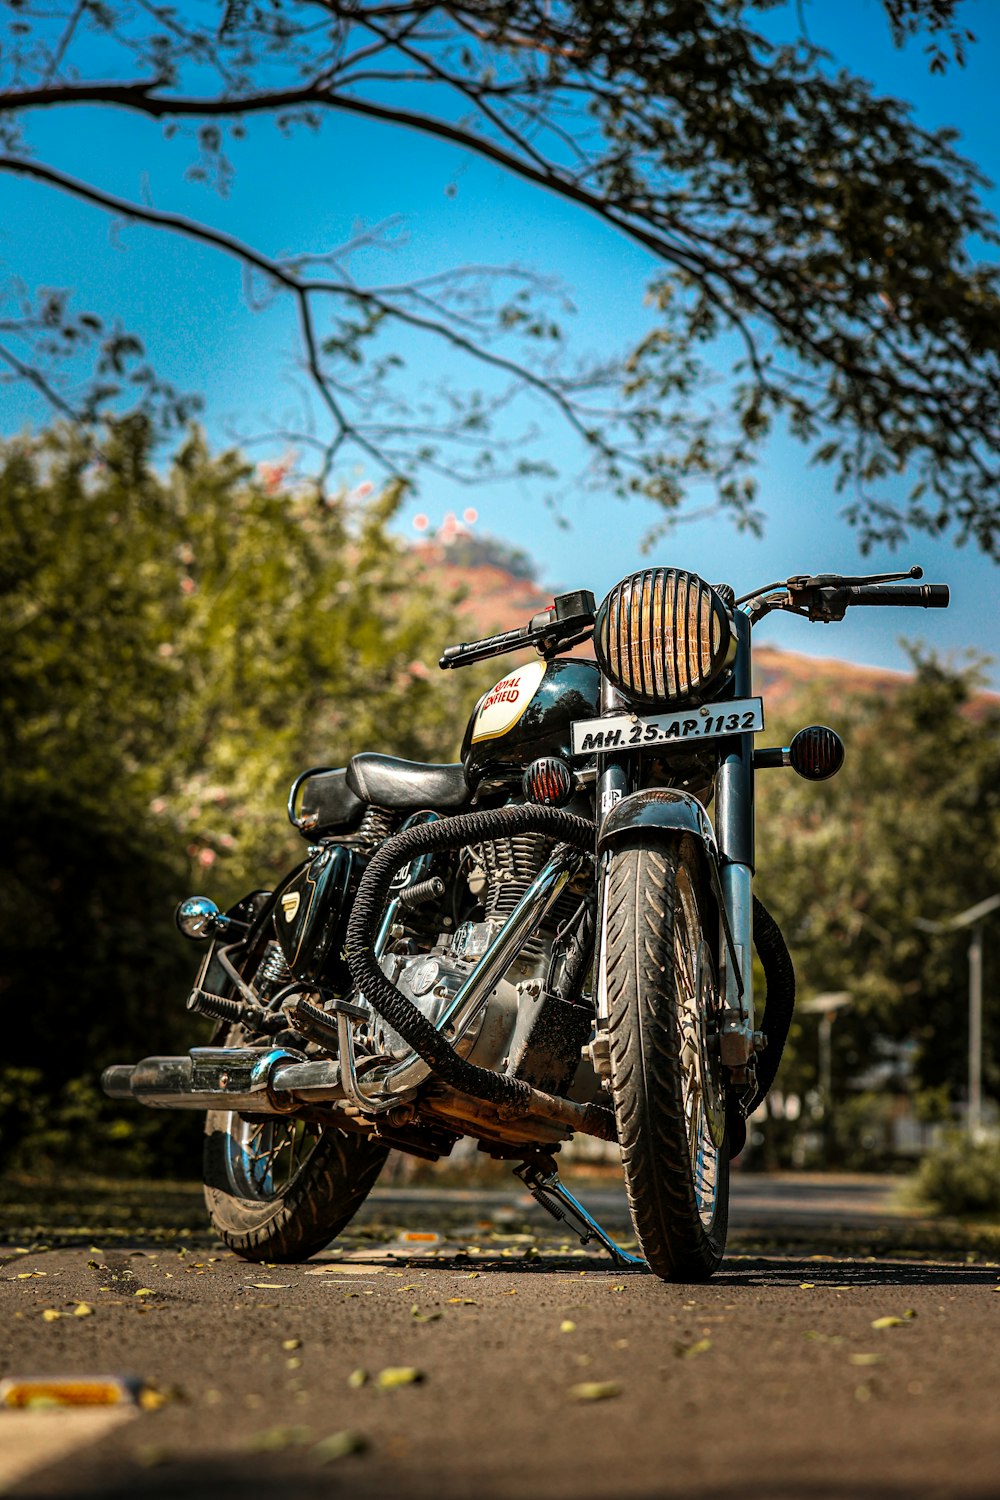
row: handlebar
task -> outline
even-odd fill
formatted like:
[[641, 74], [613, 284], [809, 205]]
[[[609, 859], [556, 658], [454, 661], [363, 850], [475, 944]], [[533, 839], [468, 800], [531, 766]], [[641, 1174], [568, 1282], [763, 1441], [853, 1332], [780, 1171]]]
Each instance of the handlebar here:
[[576, 591], [555, 597], [551, 607], [533, 616], [529, 624], [469, 643], [462, 643], [445, 648], [438, 665], [443, 669], [456, 668], [531, 645], [545, 658], [587, 638], [592, 632], [596, 609], [594, 595], [589, 591]]

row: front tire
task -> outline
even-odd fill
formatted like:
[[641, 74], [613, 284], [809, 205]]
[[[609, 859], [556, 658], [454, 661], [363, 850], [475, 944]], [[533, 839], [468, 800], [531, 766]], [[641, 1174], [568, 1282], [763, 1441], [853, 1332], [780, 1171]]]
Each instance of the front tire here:
[[719, 1047], [722, 1002], [709, 940], [709, 901], [696, 848], [688, 838], [671, 843], [628, 842], [612, 851], [607, 887], [605, 936], [611, 1075], [626, 1186], [635, 1232], [650, 1268], [665, 1281], [703, 1281], [717, 1269], [723, 1258], [728, 1225], [729, 1158], [724, 1084]]

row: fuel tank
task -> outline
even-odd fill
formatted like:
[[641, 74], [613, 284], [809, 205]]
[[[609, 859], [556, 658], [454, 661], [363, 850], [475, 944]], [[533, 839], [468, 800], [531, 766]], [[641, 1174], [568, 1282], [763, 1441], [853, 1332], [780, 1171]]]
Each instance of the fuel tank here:
[[349, 912], [348, 897], [355, 865], [355, 850], [330, 843], [319, 848], [310, 859], [293, 871], [275, 893], [273, 921], [275, 931], [287, 964], [297, 979], [324, 984], [337, 990], [350, 985], [349, 973], [341, 955]]
[[557, 657], [547, 662], [533, 661], [507, 674], [479, 700], [466, 729], [461, 752], [469, 787], [474, 791], [484, 782], [500, 784], [518, 781], [524, 768], [538, 757], [555, 755], [568, 759], [571, 754], [571, 724], [575, 719], [595, 717], [599, 711], [600, 672], [595, 662], [572, 657]]

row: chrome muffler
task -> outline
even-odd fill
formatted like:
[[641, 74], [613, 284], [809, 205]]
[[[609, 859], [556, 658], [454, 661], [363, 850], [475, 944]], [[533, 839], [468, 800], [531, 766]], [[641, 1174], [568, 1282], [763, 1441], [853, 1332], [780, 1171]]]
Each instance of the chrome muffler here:
[[134, 1099], [148, 1106], [169, 1109], [232, 1110], [255, 1114], [286, 1114], [305, 1104], [342, 1102], [346, 1096], [340, 1085], [340, 1064], [332, 1060], [307, 1061], [301, 1054], [280, 1048], [269, 1049], [205, 1047], [192, 1049], [187, 1056], [149, 1057], [133, 1065], [114, 1065], [104, 1070], [100, 1083], [105, 1094], [114, 1099]]

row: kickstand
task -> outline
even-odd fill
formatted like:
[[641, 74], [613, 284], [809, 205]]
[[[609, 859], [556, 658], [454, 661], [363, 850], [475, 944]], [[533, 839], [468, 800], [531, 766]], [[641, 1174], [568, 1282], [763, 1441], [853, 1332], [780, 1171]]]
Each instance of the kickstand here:
[[551, 1155], [540, 1154], [514, 1167], [514, 1172], [524, 1183], [537, 1202], [558, 1221], [565, 1222], [579, 1237], [583, 1245], [596, 1239], [619, 1265], [645, 1266], [646, 1262], [640, 1257], [632, 1255], [620, 1248], [561, 1182], [556, 1162]]

